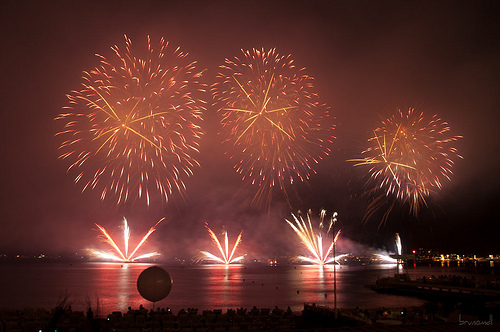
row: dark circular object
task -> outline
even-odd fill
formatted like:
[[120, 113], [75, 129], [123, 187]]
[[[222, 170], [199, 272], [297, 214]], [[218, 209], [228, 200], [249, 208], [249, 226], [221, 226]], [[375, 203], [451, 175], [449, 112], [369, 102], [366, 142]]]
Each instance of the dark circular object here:
[[170, 292], [172, 287], [172, 280], [168, 272], [161, 268], [157, 266], [152, 266], [142, 271], [137, 280], [137, 288], [141, 296], [145, 299], [152, 302], [156, 302], [161, 300], [165, 298]]

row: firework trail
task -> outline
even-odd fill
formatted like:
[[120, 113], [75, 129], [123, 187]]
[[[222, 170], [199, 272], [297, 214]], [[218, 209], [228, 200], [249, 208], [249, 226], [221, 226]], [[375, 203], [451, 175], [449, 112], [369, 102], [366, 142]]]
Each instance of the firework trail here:
[[238, 246], [241, 242], [242, 235], [243, 229], [239, 234], [231, 251], [229, 251], [228, 236], [227, 231], [223, 231], [224, 241], [224, 247], [221, 243], [216, 235], [208, 226], [208, 224], [204, 224], [209, 233], [211, 238], [222, 256], [219, 257], [209, 252], [205, 251], [200, 251], [204, 255], [204, 259], [216, 261], [228, 265], [237, 262], [241, 261], [245, 256], [234, 257], [234, 255]]
[[190, 176], [199, 164], [195, 157], [198, 153], [199, 140], [203, 133], [200, 124], [205, 103], [194, 96], [204, 91], [205, 87], [199, 80], [202, 72], [195, 68], [196, 63], [187, 59], [188, 55], [161, 39], [158, 45], [154, 47], [148, 36], [146, 50], [134, 49], [132, 43], [125, 35], [125, 48], [112, 47], [114, 54], [108, 59], [99, 55], [100, 65], [91, 71], [83, 73], [82, 89], [66, 95], [70, 103], [56, 119], [64, 128], [55, 135], [61, 137], [60, 158], [69, 163], [68, 172], [75, 173], [75, 182], [82, 185], [82, 191], [93, 189], [100, 191], [102, 200], [109, 199], [119, 204], [127, 202], [143, 201], [149, 206], [152, 196], [159, 196], [162, 202], [167, 202], [174, 192], [184, 195], [185, 189], [183, 178]]
[[318, 95], [314, 91], [311, 77], [304, 74], [304, 68], [300, 69], [295, 66], [291, 56], [280, 56], [274, 48], [268, 51], [254, 49], [250, 51], [243, 51], [243, 56], [225, 60], [224, 64], [220, 66], [216, 81], [212, 87], [212, 91], [216, 106], [221, 115], [222, 135], [227, 153], [233, 161], [235, 170], [242, 176], [243, 181], [258, 188], [253, 201], [260, 203], [271, 200], [272, 189], [276, 186], [287, 196], [285, 185], [300, 181], [306, 181], [315, 171], [313, 166], [329, 153], [333, 140], [334, 118], [331, 114], [328, 107], [320, 103]]
[[129, 249], [130, 231], [127, 220], [124, 217], [124, 231], [123, 235], [124, 239], [124, 246], [125, 248], [123, 252], [106, 230], [102, 225], [95, 224], [98, 228], [107, 243], [109, 243], [116, 252], [116, 254], [109, 253], [102, 251], [94, 250], [90, 250], [92, 254], [93, 254], [103, 259], [117, 261], [127, 262], [131, 262], [160, 255], [159, 253], [153, 252], [137, 256], [134, 256], [136, 253], [143, 245], [152, 233], [156, 230], [156, 226], [166, 218], [161, 219], [152, 227], [148, 231], [130, 254], [128, 252]]
[[329, 223], [327, 231], [324, 231], [324, 217], [326, 213], [326, 210], [322, 210], [320, 216], [320, 221], [318, 230], [314, 230], [310, 218], [311, 211], [307, 212], [307, 220], [304, 220], [300, 215], [298, 219], [294, 214], [292, 214], [294, 222], [287, 220], [286, 221], [292, 228], [298, 236], [303, 244], [313, 256], [313, 258], [302, 256], [297, 257], [302, 261], [320, 265], [328, 264], [337, 261], [341, 257], [347, 256], [345, 254], [334, 257], [329, 257], [332, 253], [341, 231], [337, 231], [330, 245], [326, 251], [323, 250], [323, 237], [327, 237], [336, 222], [337, 213], [335, 212], [332, 216]]
[[[454, 159], [461, 158], [453, 144], [462, 136], [451, 136], [449, 125], [435, 115], [428, 117], [421, 113], [416, 113], [412, 107], [406, 112], [399, 111], [399, 113], [382, 122], [382, 127], [375, 129], [373, 137], [368, 140], [369, 147], [361, 153], [365, 154], [365, 158], [349, 160], [355, 162], [355, 166], [368, 167], [371, 188], [367, 191], [375, 197], [368, 209], [365, 220], [369, 219], [379, 208], [392, 198], [409, 205], [410, 210], [416, 215], [421, 206], [427, 204], [426, 199], [431, 193], [441, 189], [444, 180], [450, 180]], [[389, 209], [385, 212], [381, 224], [385, 222], [395, 203], [392, 199]]]

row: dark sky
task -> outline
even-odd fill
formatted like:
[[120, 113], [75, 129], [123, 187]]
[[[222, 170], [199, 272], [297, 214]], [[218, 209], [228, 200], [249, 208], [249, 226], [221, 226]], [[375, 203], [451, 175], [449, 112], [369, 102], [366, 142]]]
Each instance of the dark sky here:
[[[408, 250], [420, 247], [434, 248], [448, 252], [490, 254], [499, 252], [498, 204], [499, 174], [500, 38], [498, 16], [500, 6], [497, 1], [237, 1], [2, 1], [0, 17], [0, 52], [1, 166], [0, 252], [80, 252], [84, 247], [99, 246], [94, 223], [99, 223], [116, 235], [123, 216], [128, 218], [133, 234], [142, 235], [161, 217], [167, 217], [150, 240], [168, 257], [189, 257], [210, 244], [204, 225], [206, 221], [218, 232], [224, 225], [234, 236], [244, 228], [244, 250], [257, 256], [291, 253], [300, 245], [284, 221], [293, 212], [305, 209], [338, 211], [345, 247], [393, 249], [394, 232], [399, 232]], [[241, 49], [276, 47], [279, 53], [288, 54], [315, 79], [315, 86], [323, 101], [332, 108], [337, 124], [334, 152], [321, 163], [308, 185], [295, 186], [301, 200], [293, 199], [290, 206], [277, 197], [269, 209], [245, 204], [251, 189], [245, 188], [223, 155], [216, 134], [215, 110], [209, 107], [205, 115], [206, 127], [200, 158], [202, 165], [188, 181], [187, 198], [148, 208], [109, 205], [100, 201], [98, 192], [81, 193], [58, 156], [55, 134], [59, 129], [54, 119], [67, 103], [65, 94], [81, 86], [81, 72], [97, 66], [96, 53], [110, 55], [112, 45], [123, 45], [125, 33], [135, 43], [143, 43], [149, 34], [155, 41], [162, 37], [186, 51], [205, 69], [209, 80], [226, 57], [238, 56]], [[450, 124], [453, 134], [464, 136], [456, 145], [464, 159], [457, 162], [451, 182], [445, 183], [442, 191], [429, 199], [429, 205], [416, 218], [403, 209], [395, 209], [384, 226], [378, 228], [378, 219], [363, 224], [362, 219], [368, 200], [363, 195], [363, 173], [345, 161], [361, 152], [372, 130], [398, 109], [409, 107], [439, 116]]]

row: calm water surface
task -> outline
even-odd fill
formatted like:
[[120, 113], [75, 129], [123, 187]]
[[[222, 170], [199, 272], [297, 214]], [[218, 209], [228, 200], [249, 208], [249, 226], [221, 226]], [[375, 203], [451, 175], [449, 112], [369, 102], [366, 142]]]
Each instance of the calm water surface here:
[[[294, 266], [234, 265], [230, 266], [208, 265], [200, 266], [161, 266], [171, 274], [173, 281], [172, 292], [163, 300], [155, 303], [155, 307], [169, 307], [176, 312], [182, 308], [219, 309], [263, 307], [272, 308], [276, 306], [285, 309], [290, 306], [293, 311], [301, 311], [305, 302], [334, 307], [334, 279], [333, 266], [324, 267], [300, 265]], [[136, 284], [139, 274], [152, 264], [89, 263], [19, 262], [0, 263], [0, 307], [19, 309], [26, 307], [43, 307], [47, 309], [56, 307], [66, 296], [74, 310], [85, 310], [89, 303], [94, 309], [98, 305], [101, 312], [106, 314], [116, 310], [126, 311], [128, 307], [138, 308], [141, 303], [147, 308], [152, 308], [153, 304], [143, 299], [138, 292]], [[381, 277], [392, 276], [396, 271], [396, 265], [372, 265], [368, 266], [337, 266], [337, 305], [341, 308], [352, 308], [357, 306], [366, 308], [422, 305], [424, 301], [413, 297], [379, 294], [366, 287]], [[462, 269], [447, 267], [413, 267], [407, 270], [412, 278], [431, 275], [452, 274], [471, 275]]]

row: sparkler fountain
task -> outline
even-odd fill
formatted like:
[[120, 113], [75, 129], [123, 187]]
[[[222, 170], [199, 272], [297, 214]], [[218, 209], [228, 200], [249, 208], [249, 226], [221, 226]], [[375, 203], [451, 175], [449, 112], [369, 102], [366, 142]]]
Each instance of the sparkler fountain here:
[[109, 243], [117, 253], [118, 255], [97, 250], [91, 249], [90, 250], [92, 254], [96, 255], [100, 258], [107, 260], [126, 262], [132, 262], [143, 259], [157, 256], [161, 255], [157, 252], [153, 252], [133, 257], [136, 253], [143, 245], [152, 233], [156, 230], [156, 226], [166, 218], [160, 219], [154, 226], [153, 225], [135, 248], [130, 254], [128, 253], [130, 236], [130, 229], [127, 222], [126, 218], [124, 218], [124, 251], [121, 250], [113, 239], [109, 234], [104, 227], [96, 223], [96, 225], [101, 233], [104, 237], [107, 243]]

